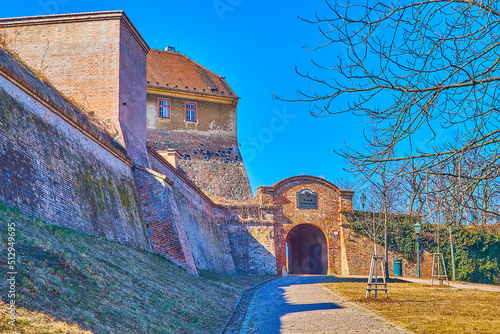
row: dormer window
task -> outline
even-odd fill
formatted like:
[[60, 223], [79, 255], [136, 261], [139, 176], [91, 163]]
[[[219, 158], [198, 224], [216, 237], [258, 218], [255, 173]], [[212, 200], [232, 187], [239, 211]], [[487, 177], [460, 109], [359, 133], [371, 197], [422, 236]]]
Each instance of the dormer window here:
[[196, 103], [186, 102], [186, 121], [190, 121], [195, 122], [197, 121], [196, 108]]
[[159, 117], [164, 118], [170, 118], [170, 105], [171, 101], [168, 99], [164, 99], [160, 98], [158, 103], [159, 111]]

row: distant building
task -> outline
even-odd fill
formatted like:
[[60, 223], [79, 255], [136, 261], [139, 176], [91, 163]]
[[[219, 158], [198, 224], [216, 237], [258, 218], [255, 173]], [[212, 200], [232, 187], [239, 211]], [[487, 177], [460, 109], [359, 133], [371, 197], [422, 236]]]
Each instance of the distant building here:
[[172, 51], [150, 50], [147, 59], [147, 144], [163, 155], [168, 155], [173, 148], [180, 153], [180, 168], [202, 189], [218, 198], [228, 200], [247, 200], [253, 197], [249, 181], [240, 152], [237, 137], [237, 109], [239, 98], [226, 82], [225, 78], [214, 73], [182, 54], [178, 53], [172, 48], [166, 48]]

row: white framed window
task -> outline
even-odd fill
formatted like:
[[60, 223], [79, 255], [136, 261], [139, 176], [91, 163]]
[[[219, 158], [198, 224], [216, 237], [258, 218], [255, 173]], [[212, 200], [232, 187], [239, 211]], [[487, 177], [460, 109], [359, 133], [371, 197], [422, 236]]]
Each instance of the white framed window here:
[[158, 113], [159, 117], [164, 118], [170, 118], [170, 107], [171, 101], [168, 99], [166, 99], [160, 98], [158, 102]]
[[197, 104], [195, 103], [190, 102], [186, 102], [186, 121], [190, 121], [195, 122], [197, 121]]

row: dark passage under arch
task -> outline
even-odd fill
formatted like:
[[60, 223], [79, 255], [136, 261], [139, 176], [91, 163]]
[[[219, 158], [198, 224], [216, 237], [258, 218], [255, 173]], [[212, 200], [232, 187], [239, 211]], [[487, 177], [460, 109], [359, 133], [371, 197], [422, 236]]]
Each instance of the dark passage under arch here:
[[306, 224], [301, 224], [291, 229], [287, 236], [288, 258], [288, 269], [290, 274], [321, 274], [326, 275], [328, 267], [327, 242], [325, 235], [320, 229], [312, 225]]

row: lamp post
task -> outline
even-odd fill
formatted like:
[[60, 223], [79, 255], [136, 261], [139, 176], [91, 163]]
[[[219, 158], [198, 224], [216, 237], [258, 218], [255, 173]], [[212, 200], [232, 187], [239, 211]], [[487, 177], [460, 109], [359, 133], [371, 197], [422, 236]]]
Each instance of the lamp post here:
[[365, 209], [366, 200], [366, 196], [363, 192], [360, 198], [361, 203], [362, 207], [363, 212]]
[[470, 211], [469, 214], [469, 215], [468, 219], [470, 224], [474, 224], [476, 219], [476, 215], [474, 211]]
[[419, 236], [421, 232], [422, 228], [421, 224], [418, 221], [414, 226], [414, 230], [416, 234], [417, 240], [417, 274], [419, 279], [421, 277], [420, 272], [420, 255], [419, 248], [420, 250], [419, 243]]

